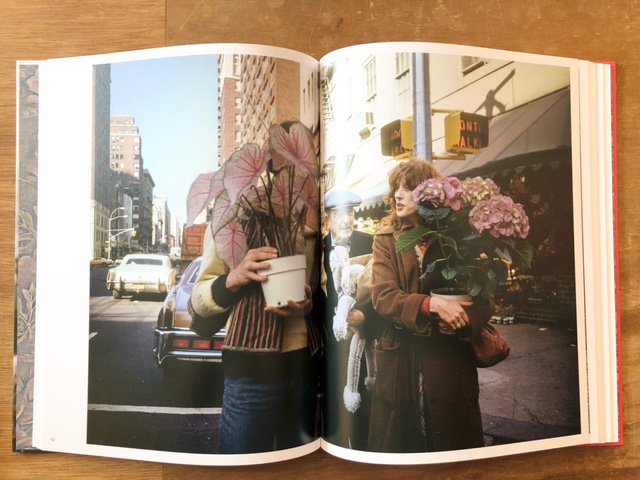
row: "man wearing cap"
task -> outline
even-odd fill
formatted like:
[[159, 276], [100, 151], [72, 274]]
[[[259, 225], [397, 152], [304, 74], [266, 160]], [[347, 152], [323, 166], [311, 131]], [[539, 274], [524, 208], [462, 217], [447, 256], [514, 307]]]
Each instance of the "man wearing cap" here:
[[[349, 356], [349, 341], [337, 342], [331, 324], [338, 301], [338, 296], [334, 283], [329, 260], [331, 251], [337, 244], [348, 248], [350, 258], [372, 254], [373, 235], [354, 230], [354, 209], [362, 203], [362, 199], [354, 193], [346, 190], [333, 189], [325, 197], [326, 220], [329, 232], [323, 239], [323, 261], [327, 300], [326, 318], [328, 318], [326, 354], [326, 401], [325, 416], [327, 428], [324, 436], [329, 442], [343, 447], [366, 450], [370, 407], [370, 399], [365, 389], [362, 378], [358, 389], [363, 393], [361, 407], [353, 414], [348, 412], [343, 403], [343, 390], [347, 381], [347, 368]], [[355, 325], [361, 325], [367, 317], [376, 315], [370, 303], [364, 306], [357, 304], [350, 312], [346, 322]]]

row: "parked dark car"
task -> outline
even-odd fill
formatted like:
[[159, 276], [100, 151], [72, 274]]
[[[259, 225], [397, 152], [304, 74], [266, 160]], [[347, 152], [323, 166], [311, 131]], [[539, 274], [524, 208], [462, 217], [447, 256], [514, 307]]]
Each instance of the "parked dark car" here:
[[222, 362], [222, 347], [226, 334], [224, 329], [220, 331], [210, 338], [205, 338], [198, 335], [190, 329], [191, 319], [188, 309], [188, 302], [202, 262], [202, 256], [192, 261], [182, 275], [179, 275], [179, 282], [169, 292], [158, 315], [157, 323], [154, 334], [154, 344], [153, 353], [158, 365], [163, 367], [176, 361], [181, 360]]

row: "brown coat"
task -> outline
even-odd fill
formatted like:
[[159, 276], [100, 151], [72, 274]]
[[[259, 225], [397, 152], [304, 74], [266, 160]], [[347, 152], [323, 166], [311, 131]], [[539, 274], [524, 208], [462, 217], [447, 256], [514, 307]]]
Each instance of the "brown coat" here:
[[[417, 452], [451, 450], [483, 446], [483, 436], [478, 397], [479, 390], [478, 379], [470, 344], [453, 335], [440, 334], [435, 319], [420, 313], [422, 303], [430, 289], [445, 286], [439, 273], [428, 275], [423, 281], [419, 278], [422, 270], [416, 252], [398, 253], [395, 246], [400, 231], [389, 226], [378, 231], [374, 239], [372, 282], [371, 289], [374, 308], [389, 321], [384, 334], [379, 340], [376, 349], [377, 373], [371, 417], [368, 449], [373, 451], [396, 452]], [[422, 434], [421, 417], [418, 413], [419, 371], [423, 375], [426, 436]], [[427, 258], [435, 253], [435, 247], [427, 251]]]

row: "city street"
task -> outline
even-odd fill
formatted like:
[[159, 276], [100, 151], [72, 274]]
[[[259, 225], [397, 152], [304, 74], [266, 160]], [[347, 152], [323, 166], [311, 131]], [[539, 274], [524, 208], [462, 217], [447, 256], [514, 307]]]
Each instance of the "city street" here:
[[[129, 297], [114, 300], [105, 286], [106, 267], [91, 269], [90, 373], [89, 387], [88, 442], [116, 446], [212, 454], [216, 450], [223, 381], [220, 365], [188, 362], [166, 371], [158, 367], [152, 355], [153, 333], [162, 299], [153, 295]], [[494, 367], [479, 370], [481, 406], [486, 443], [490, 445], [570, 435], [578, 432], [580, 417], [578, 395], [578, 373], [575, 330], [556, 326], [518, 323], [497, 326], [510, 344], [511, 352], [507, 359]]]
[[154, 295], [126, 297], [119, 300], [113, 299], [105, 286], [106, 267], [91, 268], [91, 311], [90, 326], [88, 442], [104, 445], [201, 453], [214, 453], [216, 446], [223, 381], [219, 365], [197, 362], [183, 362], [166, 371], [158, 366], [152, 354], [154, 329], [157, 316], [162, 304], [160, 297]]

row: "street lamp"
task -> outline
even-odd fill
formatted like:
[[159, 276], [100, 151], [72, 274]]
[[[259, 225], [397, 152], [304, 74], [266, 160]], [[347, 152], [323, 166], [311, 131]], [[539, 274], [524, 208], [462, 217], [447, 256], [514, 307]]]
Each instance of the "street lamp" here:
[[114, 216], [118, 210], [124, 210], [124, 207], [116, 207], [111, 213], [109, 217], [108, 226], [108, 255], [107, 259], [110, 260], [111, 258], [112, 241], [111, 228], [112, 221], [122, 218], [126, 218], [129, 216], [127, 215]]

